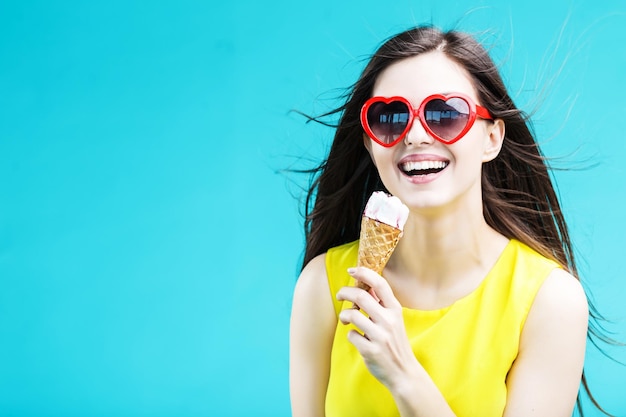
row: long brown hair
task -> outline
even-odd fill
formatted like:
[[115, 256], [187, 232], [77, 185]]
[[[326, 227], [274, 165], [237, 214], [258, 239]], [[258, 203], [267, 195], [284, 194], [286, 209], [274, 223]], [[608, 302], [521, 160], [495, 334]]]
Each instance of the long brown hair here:
[[[519, 240], [543, 255], [554, 260], [576, 277], [577, 273], [574, 252], [568, 230], [549, 171], [549, 166], [535, 139], [528, 116], [516, 107], [507, 90], [496, 66], [483, 46], [470, 35], [456, 31], [443, 32], [431, 26], [422, 26], [405, 31], [387, 40], [373, 55], [358, 80], [345, 96], [345, 104], [331, 112], [309, 119], [321, 122], [321, 118], [339, 113], [340, 118], [327, 159], [310, 173], [314, 174], [305, 203], [305, 230], [306, 244], [303, 266], [316, 256], [325, 252], [332, 247], [358, 239], [361, 215], [367, 199], [373, 191], [384, 190], [376, 169], [362, 141], [363, 133], [359, 120], [360, 108], [371, 95], [378, 75], [391, 64], [402, 59], [437, 50], [467, 70], [477, 91], [479, 101], [496, 118], [503, 119], [507, 131], [499, 156], [483, 165], [482, 175], [483, 213], [488, 224], [506, 237]], [[583, 372], [582, 383], [592, 402], [604, 412], [590, 393]], [[595, 327], [590, 326], [589, 335], [605, 339]], [[599, 319], [596, 309], [591, 306], [592, 319]], [[580, 394], [577, 403], [582, 415]]]

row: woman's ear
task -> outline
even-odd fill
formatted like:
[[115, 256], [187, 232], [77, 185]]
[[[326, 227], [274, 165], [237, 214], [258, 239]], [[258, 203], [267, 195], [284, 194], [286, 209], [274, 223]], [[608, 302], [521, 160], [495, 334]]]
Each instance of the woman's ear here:
[[497, 157], [502, 147], [505, 136], [505, 125], [503, 119], [496, 119], [489, 128], [488, 136], [486, 141], [485, 146], [483, 157], [483, 162], [489, 162]]

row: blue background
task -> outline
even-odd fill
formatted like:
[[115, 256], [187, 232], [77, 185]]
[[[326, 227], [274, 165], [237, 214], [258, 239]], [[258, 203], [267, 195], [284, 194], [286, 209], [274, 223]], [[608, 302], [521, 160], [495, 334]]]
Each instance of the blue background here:
[[[332, 130], [309, 124], [289, 109], [318, 114], [335, 106], [340, 90], [355, 81], [367, 55], [387, 36], [426, 21], [475, 33], [489, 46], [519, 107], [534, 112], [536, 129], [556, 167], [570, 168], [555, 174], [578, 252], [583, 279], [601, 309], [614, 322], [607, 328], [626, 341], [626, 286], [624, 256], [626, 185], [624, 119], [626, 115], [626, 3], [622, 1], [548, 2], [544, 0], [510, 1], [340, 1], [292, 2], [115, 1], [0, 1], [0, 416], [288, 416], [288, 331], [291, 297], [303, 248], [301, 189], [308, 179], [281, 170], [312, 167], [331, 141]], [[587, 370], [596, 395], [610, 411], [625, 416], [626, 369], [589, 348]], [[626, 362], [626, 348], [608, 350]]]

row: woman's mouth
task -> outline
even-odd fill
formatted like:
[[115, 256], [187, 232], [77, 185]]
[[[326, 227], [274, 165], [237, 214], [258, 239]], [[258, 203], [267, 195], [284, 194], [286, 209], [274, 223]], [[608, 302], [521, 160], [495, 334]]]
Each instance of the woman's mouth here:
[[449, 162], [448, 161], [434, 160], [429, 161], [409, 161], [401, 163], [398, 166], [401, 171], [406, 175], [412, 177], [419, 176], [423, 176], [431, 174], [435, 174], [440, 172], [448, 166]]

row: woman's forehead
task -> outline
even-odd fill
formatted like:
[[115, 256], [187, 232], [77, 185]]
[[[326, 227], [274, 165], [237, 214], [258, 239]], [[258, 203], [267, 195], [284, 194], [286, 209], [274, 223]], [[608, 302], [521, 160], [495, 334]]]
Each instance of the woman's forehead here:
[[400, 60], [392, 64], [379, 74], [373, 89], [373, 96], [403, 96], [411, 101], [420, 100], [433, 94], [454, 93], [463, 93], [475, 100], [477, 99], [475, 89], [468, 71], [441, 52], [435, 51]]

